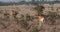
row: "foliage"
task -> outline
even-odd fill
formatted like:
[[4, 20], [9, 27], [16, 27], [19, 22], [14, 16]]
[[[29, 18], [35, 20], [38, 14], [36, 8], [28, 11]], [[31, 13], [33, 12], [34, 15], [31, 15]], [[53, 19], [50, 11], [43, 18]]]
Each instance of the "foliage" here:
[[28, 27], [28, 23], [26, 22], [31, 21], [33, 20], [33, 16], [31, 16], [28, 14], [25, 15], [21, 15], [21, 18], [17, 19], [17, 24], [19, 24], [24, 28], [26, 29]]
[[38, 32], [40, 31], [36, 28], [34, 28], [33, 32]]
[[27, 28], [28, 24], [27, 25], [27, 21], [23, 20], [21, 20], [20, 23], [23, 27]]
[[57, 15], [57, 13], [55, 12], [49, 12], [49, 16], [54, 17], [58, 16]]
[[43, 13], [43, 9], [45, 9], [42, 5], [38, 5], [33, 9], [37, 10], [38, 14], [38, 15]]
[[28, 21], [32, 20], [31, 21], [34, 19], [32, 15], [31, 17], [29, 14], [26, 14], [26, 20]]
[[[26, 20], [24, 19], [24, 15], [21, 15], [21, 18], [18, 20], [17, 18], [17, 24], [21, 24], [22, 27], [27, 28], [27, 24], [28, 25]], [[21, 20], [20, 21], [20, 19], [21, 19]]]
[[0, 6], [6, 6], [16, 4], [18, 3], [12, 2], [8, 3], [10, 2], [0, 2]]
[[48, 22], [47, 23], [51, 25], [57, 25], [54, 23], [56, 23], [55, 19], [57, 19], [59, 17], [57, 13], [58, 12], [49, 12], [48, 16], [47, 14], [46, 16], [45, 20], [46, 18]]

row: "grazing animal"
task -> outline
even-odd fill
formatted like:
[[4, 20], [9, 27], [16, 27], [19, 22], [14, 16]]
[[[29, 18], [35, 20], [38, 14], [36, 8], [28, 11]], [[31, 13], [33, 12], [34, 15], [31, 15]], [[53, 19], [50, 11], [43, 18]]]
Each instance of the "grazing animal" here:
[[10, 11], [9, 15], [12, 16], [13, 16], [14, 12], [15, 11]]
[[14, 19], [14, 11], [12, 10], [13, 11], [9, 11], [9, 16], [10, 20], [13, 19]]
[[9, 17], [12, 17], [16, 19], [17, 19], [16, 15], [19, 13], [16, 11], [12, 11], [14, 10], [10, 11], [9, 15], [11, 16]]
[[38, 16], [38, 25], [39, 23], [38, 28], [40, 28], [44, 23], [44, 17], [42, 16]]

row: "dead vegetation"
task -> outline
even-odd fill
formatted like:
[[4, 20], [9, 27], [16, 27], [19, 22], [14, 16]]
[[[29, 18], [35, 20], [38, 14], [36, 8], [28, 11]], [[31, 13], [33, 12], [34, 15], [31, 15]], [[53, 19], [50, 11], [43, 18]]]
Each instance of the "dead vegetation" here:
[[[59, 29], [57, 24], [60, 20], [59, 16], [60, 17], [56, 12], [49, 12], [49, 14], [48, 15], [44, 15], [43, 12], [45, 8], [44, 6], [37, 6], [33, 8], [35, 9], [31, 9], [34, 7], [30, 6], [31, 7], [27, 6], [25, 8], [24, 4], [21, 8], [21, 6], [17, 7], [19, 6], [15, 7], [9, 8], [11, 7], [7, 8], [6, 7], [2, 10], [1, 11], [2, 7], [0, 10], [0, 28], [1, 30], [0, 31], [5, 32], [3, 31], [8, 32], [56, 32], [58, 28], [59, 30], [60, 28]], [[34, 16], [37, 16], [41, 14], [39, 13], [43, 13], [41, 15], [45, 17], [45, 21], [44, 25], [42, 25], [38, 30], [38, 22], [37, 17]], [[18, 9], [17, 10], [17, 8], [18, 8]], [[4, 9], [5, 9], [5, 10], [4, 11]], [[35, 12], [35, 10], [36, 10], [36, 11]], [[57, 25], [57, 26], [56, 27], [56, 25]], [[38, 15], [37, 15], [37, 14], [38, 14]]]

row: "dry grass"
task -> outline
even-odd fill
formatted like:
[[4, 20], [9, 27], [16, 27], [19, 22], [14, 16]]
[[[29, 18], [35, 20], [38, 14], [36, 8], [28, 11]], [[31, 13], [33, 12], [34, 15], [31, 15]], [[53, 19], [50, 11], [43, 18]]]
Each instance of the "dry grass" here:
[[[59, 32], [60, 31], [59, 29], [60, 29], [60, 18], [59, 18], [60, 16], [58, 15], [59, 13], [56, 13], [54, 12], [53, 14], [52, 12], [49, 13], [49, 12], [47, 13], [47, 15], [46, 14], [44, 14], [45, 12], [44, 12], [46, 10], [46, 11], [49, 11], [49, 10], [47, 10], [46, 8], [51, 6], [48, 5], [48, 6], [44, 6], [45, 8], [42, 14], [45, 16], [45, 22], [43, 26], [41, 26], [41, 28], [38, 29], [37, 25], [38, 26], [38, 21], [37, 18], [35, 16], [37, 16], [38, 13], [37, 13], [37, 10], [34, 9], [37, 6], [29, 5], [29, 6], [28, 5], [17, 5], [17, 6], [0, 6], [0, 32]], [[38, 9], [41, 9], [37, 7]], [[54, 8], [54, 9], [56, 9]], [[55, 6], [54, 6], [55, 7]], [[60, 6], [59, 7], [60, 7]]]

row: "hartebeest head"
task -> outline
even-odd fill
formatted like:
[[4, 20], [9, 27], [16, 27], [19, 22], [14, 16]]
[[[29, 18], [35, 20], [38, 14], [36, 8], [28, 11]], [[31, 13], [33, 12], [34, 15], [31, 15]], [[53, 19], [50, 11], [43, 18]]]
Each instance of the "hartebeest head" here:
[[44, 17], [42, 16], [38, 16], [38, 20], [41, 22], [45, 21], [44, 20]]

